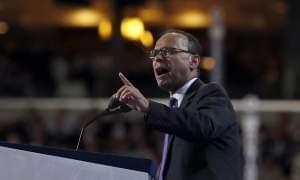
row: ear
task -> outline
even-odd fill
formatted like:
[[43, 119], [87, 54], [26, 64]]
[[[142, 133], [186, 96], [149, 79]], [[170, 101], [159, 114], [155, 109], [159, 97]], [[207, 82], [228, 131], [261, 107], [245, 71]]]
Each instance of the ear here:
[[194, 70], [199, 68], [200, 62], [200, 56], [198, 55], [192, 55], [190, 59], [190, 61], [189, 66], [190, 70]]

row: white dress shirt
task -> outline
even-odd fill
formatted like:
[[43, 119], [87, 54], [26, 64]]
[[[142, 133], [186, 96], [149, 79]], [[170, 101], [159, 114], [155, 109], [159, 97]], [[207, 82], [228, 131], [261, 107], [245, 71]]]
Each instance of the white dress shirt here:
[[192, 79], [188, 81], [181, 87], [178, 90], [177, 89], [175, 93], [170, 96], [171, 97], [176, 98], [178, 103], [178, 107], [180, 107], [182, 101], [184, 96], [189, 88], [196, 79], [197, 81], [197, 78], [192, 78]]

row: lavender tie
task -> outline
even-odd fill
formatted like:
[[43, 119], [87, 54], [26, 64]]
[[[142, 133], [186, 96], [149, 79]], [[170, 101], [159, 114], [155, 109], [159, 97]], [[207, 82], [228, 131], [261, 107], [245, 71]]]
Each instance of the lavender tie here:
[[[169, 139], [169, 134], [165, 133], [164, 138], [164, 143], [162, 155], [162, 158], [160, 166], [159, 176], [159, 180], [163, 180], [163, 173], [164, 169], [167, 156]], [[174, 108], [177, 107], [177, 99], [173, 97], [172, 96], [169, 100], [169, 106], [170, 108]]]

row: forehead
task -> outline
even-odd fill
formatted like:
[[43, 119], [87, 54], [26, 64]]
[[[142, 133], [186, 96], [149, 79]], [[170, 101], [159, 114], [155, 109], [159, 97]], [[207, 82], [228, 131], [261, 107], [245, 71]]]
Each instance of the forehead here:
[[155, 46], [155, 49], [159, 49], [165, 47], [172, 47], [181, 49], [188, 50], [188, 40], [184, 35], [177, 33], [168, 33], [166, 34], [165, 34], [158, 39]]

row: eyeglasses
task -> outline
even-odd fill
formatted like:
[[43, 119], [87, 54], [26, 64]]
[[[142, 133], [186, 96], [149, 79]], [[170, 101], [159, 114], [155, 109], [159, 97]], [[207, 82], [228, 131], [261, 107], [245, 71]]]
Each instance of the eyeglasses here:
[[178, 53], [185, 53], [196, 54], [194, 53], [189, 51], [176, 48], [170, 47], [164, 47], [160, 49], [154, 49], [150, 51], [149, 56], [150, 60], [154, 60], [160, 53], [163, 57], [167, 57], [173, 54]]

